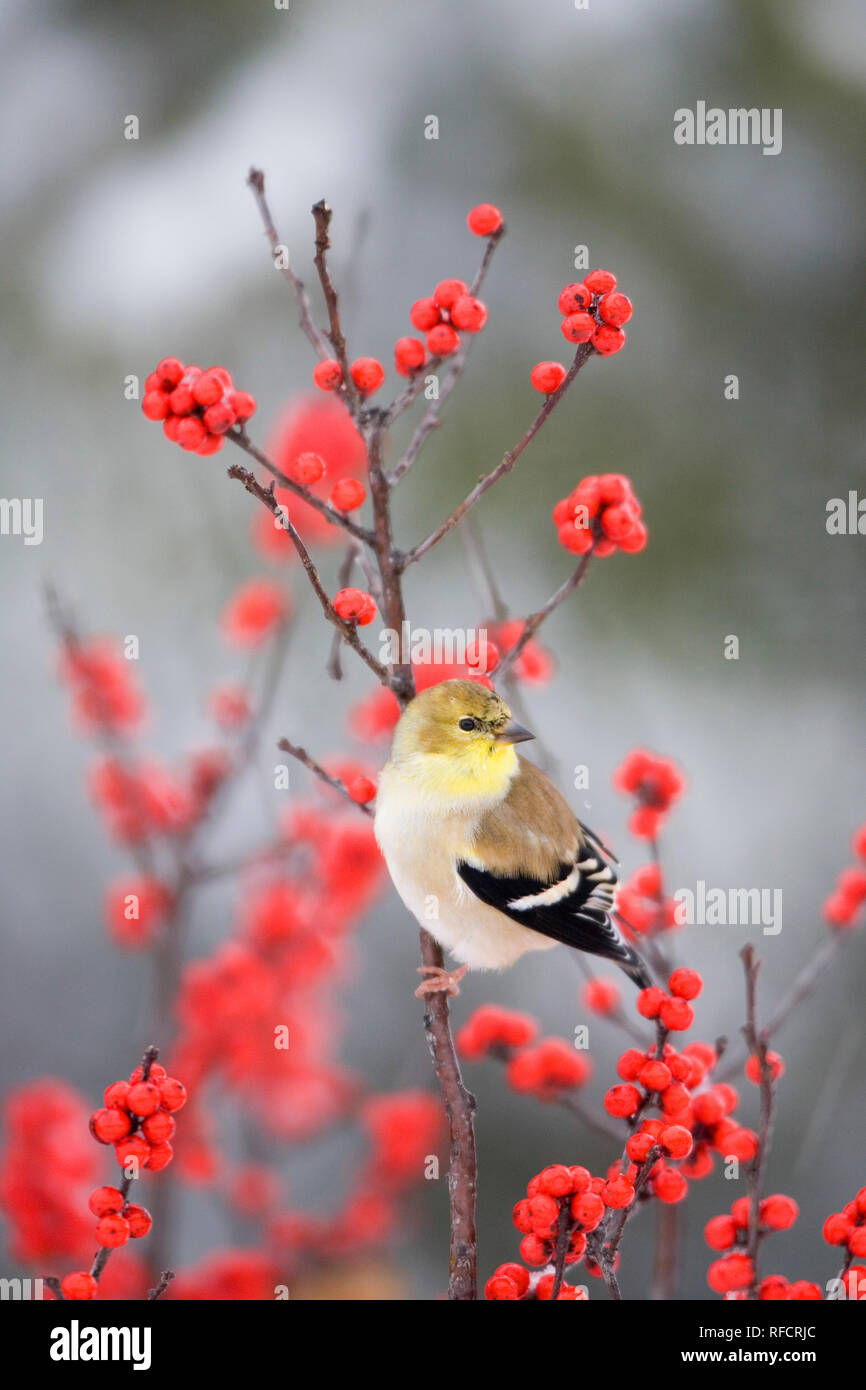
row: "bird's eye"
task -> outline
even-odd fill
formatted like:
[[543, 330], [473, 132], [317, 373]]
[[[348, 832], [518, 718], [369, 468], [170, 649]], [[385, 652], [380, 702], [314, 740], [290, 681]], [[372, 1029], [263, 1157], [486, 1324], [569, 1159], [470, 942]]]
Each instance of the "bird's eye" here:
[[459, 719], [459, 723], [458, 727], [462, 730], [467, 731], [473, 731], [476, 727], [476, 720], [470, 717]]

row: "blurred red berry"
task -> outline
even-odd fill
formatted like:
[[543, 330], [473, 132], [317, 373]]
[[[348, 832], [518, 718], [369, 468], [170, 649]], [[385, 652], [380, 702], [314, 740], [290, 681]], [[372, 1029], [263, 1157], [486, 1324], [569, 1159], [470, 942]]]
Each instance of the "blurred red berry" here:
[[489, 203], [483, 203], [474, 207], [467, 216], [467, 223], [471, 231], [478, 236], [489, 236], [499, 231], [503, 224], [503, 217], [499, 208]]

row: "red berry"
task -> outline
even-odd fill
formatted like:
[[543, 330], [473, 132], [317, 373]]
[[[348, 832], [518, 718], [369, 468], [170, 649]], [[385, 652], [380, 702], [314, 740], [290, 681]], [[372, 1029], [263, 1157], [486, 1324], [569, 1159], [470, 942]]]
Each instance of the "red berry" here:
[[613, 290], [616, 285], [616, 277], [611, 272], [601, 269], [590, 271], [584, 278], [584, 284], [595, 294], [604, 294]]
[[866, 1255], [866, 1225], [855, 1227], [850, 1236], [848, 1242], [848, 1247], [852, 1255], [859, 1258]]
[[686, 1197], [688, 1189], [688, 1183], [681, 1173], [675, 1168], [665, 1168], [652, 1179], [653, 1191], [656, 1197], [665, 1204], [675, 1204], [681, 1201]]
[[[148, 1074], [148, 1081], [159, 1084], [166, 1078], [167, 1074], [165, 1067], [157, 1062], [153, 1062], [150, 1067]], [[144, 1079], [143, 1067], [139, 1064], [130, 1075], [129, 1080], [130, 1085], [136, 1084]]]
[[570, 1194], [574, 1191], [570, 1169], [564, 1165], [553, 1165], [541, 1171], [538, 1177], [538, 1190], [552, 1197], [559, 1197]]
[[632, 1081], [637, 1079], [646, 1062], [646, 1056], [636, 1048], [632, 1048], [620, 1055], [617, 1064], [617, 1073], [624, 1081]]
[[466, 217], [469, 228], [476, 236], [489, 236], [499, 231], [503, 224], [503, 215], [497, 206], [487, 203], [482, 203], [473, 208]]
[[196, 404], [190, 385], [183, 383], [175, 388], [169, 395], [168, 404], [173, 413], [180, 416], [189, 416], [194, 409]]
[[529, 1200], [523, 1199], [514, 1206], [512, 1219], [514, 1225], [518, 1231], [528, 1235], [532, 1230], [532, 1221], [529, 1212]]
[[134, 1114], [140, 1116], [146, 1116], [151, 1115], [160, 1107], [161, 1099], [160, 1087], [152, 1082], [138, 1082], [130, 1088], [127, 1101], [129, 1110]]
[[590, 1191], [573, 1196], [571, 1204], [571, 1213], [574, 1219], [583, 1227], [584, 1231], [594, 1230], [603, 1218], [605, 1210], [605, 1205], [602, 1197]]
[[207, 430], [214, 434], [221, 434], [233, 427], [237, 420], [236, 412], [228, 401], [220, 401], [206, 408], [203, 417], [203, 423]]
[[560, 387], [566, 376], [566, 368], [556, 361], [544, 361], [536, 364], [530, 374], [531, 385], [538, 391], [548, 395], [552, 394]]
[[729, 1249], [735, 1245], [737, 1237], [737, 1226], [733, 1218], [726, 1214], [711, 1218], [704, 1227], [704, 1237], [709, 1247], [715, 1250], [724, 1250]]
[[832, 1245], [847, 1245], [848, 1237], [854, 1229], [854, 1223], [845, 1213], [839, 1212], [830, 1215], [823, 1224], [823, 1236], [825, 1241]]
[[173, 1148], [170, 1142], [165, 1141], [151, 1145], [144, 1164], [152, 1172], [160, 1171], [171, 1162], [173, 1155]]
[[170, 1139], [176, 1130], [176, 1123], [172, 1115], [163, 1109], [159, 1109], [144, 1120], [142, 1124], [142, 1132], [150, 1144], [159, 1143]]
[[754, 1272], [751, 1259], [743, 1253], [735, 1252], [716, 1261], [709, 1268], [707, 1278], [710, 1288], [719, 1293], [725, 1293], [740, 1289], [747, 1289], [752, 1281]]
[[626, 1084], [618, 1085], [608, 1090], [604, 1097], [604, 1105], [609, 1114], [618, 1117], [628, 1117], [634, 1114], [639, 1107], [641, 1100], [640, 1093], [634, 1085]]
[[375, 618], [377, 610], [372, 596], [364, 591], [354, 588], [344, 588], [338, 592], [333, 601], [333, 606], [339, 617], [348, 622], [355, 622], [360, 626], [366, 626]]
[[770, 1275], [762, 1279], [758, 1287], [758, 1295], [760, 1300], [788, 1300], [790, 1295], [790, 1286], [788, 1280], [782, 1275]]
[[93, 1189], [87, 1202], [91, 1211], [97, 1217], [120, 1212], [124, 1204], [124, 1198], [120, 1190], [112, 1186], [104, 1186]]
[[159, 362], [154, 373], [163, 389], [170, 390], [182, 380], [185, 370], [183, 363], [175, 357], [167, 357]]
[[866, 860], [866, 822], [855, 831], [852, 841], [852, 851], [856, 857]]
[[662, 1146], [671, 1157], [675, 1159], [685, 1158], [691, 1153], [693, 1146], [693, 1140], [691, 1132], [685, 1126], [675, 1124], [664, 1129], [659, 1137]]
[[116, 1143], [114, 1147], [115, 1155], [120, 1166], [126, 1168], [128, 1164], [140, 1166], [145, 1166], [150, 1155], [151, 1149], [147, 1141], [139, 1134], [134, 1134]]
[[691, 1027], [694, 1020], [694, 1012], [689, 1004], [684, 998], [668, 998], [660, 1005], [659, 1016], [664, 1027], [672, 1031], [683, 1031]]
[[408, 336], [399, 338], [395, 344], [394, 353], [395, 367], [399, 374], [407, 375], [423, 366], [426, 359], [424, 344], [417, 338]]
[[560, 293], [558, 300], [558, 310], [565, 318], [588, 309], [592, 301], [593, 296], [591, 291], [582, 283], [571, 283], [566, 285]]
[[93, 1136], [100, 1142], [106, 1144], [114, 1143], [125, 1138], [130, 1132], [132, 1128], [132, 1123], [129, 1116], [126, 1112], [116, 1108], [96, 1110], [92, 1116], [90, 1122], [90, 1129]]
[[571, 343], [578, 344], [587, 342], [592, 338], [597, 326], [594, 320], [590, 314], [578, 311], [568, 316], [562, 321], [561, 328], [564, 337]]
[[456, 332], [449, 324], [442, 323], [433, 327], [426, 335], [427, 348], [433, 356], [441, 357], [450, 355], [459, 348], [459, 338]]
[[689, 1106], [690, 1099], [688, 1091], [685, 1086], [678, 1082], [673, 1082], [664, 1091], [662, 1097], [662, 1108], [666, 1116], [677, 1115]]
[[96, 1226], [96, 1239], [103, 1247], [111, 1249], [119, 1247], [128, 1241], [130, 1234], [129, 1224], [125, 1218], [118, 1214], [110, 1214], [100, 1218]]
[[687, 1000], [691, 1000], [699, 995], [703, 987], [703, 979], [697, 971], [682, 967], [675, 970], [669, 978], [669, 988], [672, 994]]
[[725, 1156], [732, 1156], [742, 1161], [750, 1161], [755, 1157], [758, 1147], [757, 1137], [754, 1132], [745, 1127], [736, 1127], [725, 1137], [723, 1145]]
[[550, 1248], [549, 1243], [541, 1239], [532, 1232], [523, 1237], [519, 1247], [521, 1256], [527, 1264], [535, 1266], [545, 1265], [548, 1261]]
[[651, 986], [640, 991], [637, 997], [636, 1006], [639, 1013], [646, 1018], [654, 1018], [658, 1016], [661, 1006], [668, 999], [665, 992], [660, 986]]
[[176, 430], [176, 442], [187, 451], [193, 451], [204, 443], [208, 432], [206, 426], [198, 416], [189, 415], [181, 420]]
[[441, 322], [441, 312], [432, 297], [416, 300], [411, 307], [409, 317], [413, 326], [420, 331], [426, 332]]
[[[759, 1057], [755, 1053], [749, 1057], [745, 1065], [745, 1076], [756, 1085], [761, 1085], [761, 1067]], [[766, 1055], [772, 1079], [776, 1080], [784, 1074], [784, 1062], [780, 1055], [769, 1048]]]
[[366, 776], [358, 775], [348, 783], [347, 788], [349, 795], [354, 802], [361, 805], [367, 804], [374, 799], [377, 793], [376, 783]]
[[87, 1271], [77, 1271], [67, 1274], [61, 1281], [61, 1289], [65, 1298], [71, 1301], [82, 1301], [92, 1299], [97, 1291], [98, 1285], [96, 1279]]
[[667, 1065], [660, 1061], [653, 1060], [645, 1063], [640, 1072], [638, 1077], [640, 1084], [648, 1090], [657, 1092], [662, 1091], [671, 1085], [672, 1075]]
[[822, 1290], [818, 1284], [803, 1279], [790, 1284], [788, 1298], [795, 1301], [805, 1300], [812, 1301], [820, 1301], [823, 1297]]
[[366, 489], [360, 481], [350, 476], [336, 481], [330, 493], [330, 502], [335, 509], [344, 512], [349, 512], [361, 507], [366, 499]]
[[468, 286], [460, 279], [446, 279], [439, 283], [434, 290], [432, 298], [435, 305], [440, 309], [450, 309], [460, 297], [467, 294]]
[[627, 337], [621, 329], [607, 324], [603, 324], [596, 327], [592, 337], [592, 342], [596, 352], [602, 355], [613, 355], [624, 347]]
[[104, 1105], [109, 1108], [127, 1109], [127, 1099], [130, 1087], [128, 1082], [121, 1080], [109, 1085], [104, 1092]]
[[170, 408], [167, 394], [160, 390], [153, 390], [145, 393], [142, 399], [141, 408], [146, 418], [152, 421], [164, 420], [169, 413]]
[[257, 406], [255, 399], [250, 393], [238, 390], [230, 390], [227, 397], [227, 402], [239, 420], [244, 421], [250, 418], [255, 413]]
[[759, 1218], [760, 1224], [774, 1230], [784, 1230], [790, 1228], [796, 1221], [799, 1214], [798, 1204], [791, 1198], [783, 1194], [772, 1194], [764, 1199], [759, 1206]]
[[629, 1137], [626, 1144], [626, 1151], [629, 1158], [636, 1163], [643, 1163], [655, 1145], [655, 1140], [652, 1134], [645, 1131], [641, 1131]]
[[125, 1208], [123, 1213], [129, 1227], [129, 1233], [131, 1237], [137, 1239], [146, 1236], [152, 1227], [152, 1217], [149, 1211], [142, 1206], [135, 1204], [128, 1204]]
[[487, 322], [488, 312], [482, 301], [471, 295], [465, 294], [456, 299], [451, 308], [450, 315], [452, 324], [459, 330], [473, 333], [481, 331]]
[[517, 1300], [520, 1296], [517, 1284], [509, 1277], [499, 1274], [495, 1274], [485, 1282], [484, 1295], [486, 1300]]
[[606, 324], [616, 327], [620, 327], [629, 321], [633, 313], [633, 306], [628, 297], [620, 292], [614, 291], [603, 295], [599, 302], [598, 311], [600, 316]]
[[621, 998], [621, 994], [618, 984], [614, 981], [602, 978], [597, 978], [587, 981], [583, 986], [581, 992], [581, 999], [586, 1008], [603, 1016], [615, 1012], [619, 1006]]
[[323, 391], [332, 391], [340, 387], [343, 379], [340, 364], [336, 359], [324, 359], [317, 363], [313, 371], [313, 379], [316, 386]]
[[326, 469], [324, 460], [317, 454], [313, 452], [303, 452], [290, 462], [287, 469], [288, 475], [294, 481], [306, 486], [314, 485], [324, 476]]
[[384, 369], [377, 359], [370, 357], [357, 358], [351, 365], [350, 372], [353, 381], [358, 390], [365, 396], [373, 393], [379, 389], [383, 383], [385, 378]]
[[635, 1193], [634, 1185], [623, 1175], [619, 1175], [606, 1183], [602, 1195], [602, 1199], [607, 1207], [615, 1209], [622, 1209], [630, 1205], [634, 1199]]
[[591, 531], [587, 528], [576, 526], [571, 520], [559, 527], [558, 534], [559, 543], [569, 552], [577, 554], [583, 554], [592, 549], [594, 544], [594, 539]]
[[187, 1091], [183, 1084], [177, 1079], [170, 1077], [165, 1077], [160, 1084], [161, 1106], [172, 1113], [183, 1107], [187, 1100]]
[[192, 393], [195, 400], [200, 406], [209, 407], [222, 399], [226, 389], [224, 381], [212, 371], [202, 373], [192, 386]]
[[627, 504], [607, 506], [602, 514], [601, 523], [604, 534], [608, 539], [618, 543], [630, 535], [638, 519], [632, 506]]

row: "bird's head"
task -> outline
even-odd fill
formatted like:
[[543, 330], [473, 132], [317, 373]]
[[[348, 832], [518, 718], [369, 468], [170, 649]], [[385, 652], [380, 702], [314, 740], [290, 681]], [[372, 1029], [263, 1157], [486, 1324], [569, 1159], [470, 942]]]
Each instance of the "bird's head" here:
[[395, 730], [391, 760], [397, 764], [421, 760], [436, 763], [444, 775], [447, 766], [456, 782], [488, 782], [501, 776], [510, 776], [518, 767], [513, 745], [535, 737], [515, 721], [508, 706], [502, 698], [478, 682], [458, 679], [442, 682], [425, 690], [407, 705]]

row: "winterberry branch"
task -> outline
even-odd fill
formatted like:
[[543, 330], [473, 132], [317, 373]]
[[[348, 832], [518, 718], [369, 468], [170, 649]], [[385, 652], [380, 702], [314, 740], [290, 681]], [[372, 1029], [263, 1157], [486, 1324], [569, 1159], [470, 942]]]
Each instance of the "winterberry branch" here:
[[339, 392], [344, 397], [351, 414], [356, 418], [361, 414], [361, 401], [350, 371], [346, 344], [339, 313], [338, 296], [332, 281], [327, 261], [327, 253], [330, 248], [329, 228], [332, 216], [332, 210], [322, 198], [312, 209], [315, 226], [315, 254], [314, 259], [325, 301], [329, 319], [328, 336], [342, 372], [342, 384]]
[[575, 569], [541, 608], [526, 618], [520, 636], [515, 644], [503, 655], [497, 668], [497, 677], [505, 674], [516, 661], [541, 625], [559, 605], [577, 589], [586, 575], [593, 552], [588, 550], [581, 558]]
[[560, 1207], [554, 1257], [554, 1281], [551, 1293], [551, 1301], [557, 1300], [562, 1285], [566, 1259], [570, 1242], [570, 1227], [571, 1221], [570, 1200], [565, 1200]]
[[482, 476], [463, 501], [430, 535], [402, 557], [400, 563], [401, 571], [416, 563], [450, 533], [485, 493], [511, 471], [522, 454], [532, 441], [563, 397], [581, 369], [594, 353], [594, 349], [589, 342], [578, 346], [572, 364], [558, 389], [547, 397], [539, 412], [516, 445], [505, 453], [499, 464], [487, 474]]
[[746, 985], [746, 1021], [743, 1031], [750, 1054], [757, 1058], [760, 1078], [760, 1119], [756, 1154], [747, 1172], [747, 1186], [749, 1197], [749, 1220], [746, 1249], [751, 1262], [752, 1278], [748, 1293], [749, 1300], [757, 1299], [758, 1275], [757, 1264], [760, 1241], [760, 1219], [759, 1215], [763, 1177], [771, 1141], [774, 1112], [774, 1081], [773, 1070], [768, 1057], [768, 1039], [765, 1031], [758, 1032], [756, 1012], [756, 985], [761, 962], [755, 958], [754, 947], [749, 943], [740, 953], [744, 966]]
[[[343, 672], [341, 659], [342, 645], [341, 635], [335, 631], [332, 641], [331, 649], [326, 669], [331, 679], [338, 681], [342, 680]], [[347, 548], [337, 574], [337, 585], [338, 591], [346, 587], [350, 580], [356, 559], [356, 551], [354, 546], [350, 544]]]
[[367, 816], [373, 815], [370, 807], [355, 800], [345, 783], [330, 774], [303, 748], [291, 743], [287, 738], [281, 738], [278, 742], [277, 747], [294, 758], [309, 770], [320, 780], [342, 795]]
[[[330, 354], [323, 336], [313, 322], [311, 304], [305, 286], [288, 263], [277, 266], [292, 290], [298, 305], [300, 326], [321, 358], [327, 358]], [[283, 245], [275, 227], [265, 193], [265, 177], [263, 171], [251, 168], [246, 182], [253, 192], [264, 226], [275, 265]]]
[[317, 510], [326, 520], [346, 531], [358, 540], [372, 546], [374, 538], [372, 532], [352, 520], [349, 515], [336, 509], [328, 502], [318, 497], [308, 488], [292, 479], [281, 470], [260, 450], [250, 440], [243, 427], [237, 426], [227, 432], [225, 437], [240, 448], [270, 473], [276, 482]]
[[389, 673], [359, 639], [356, 627], [353, 623], [340, 617], [323, 587], [317, 568], [298, 532], [281, 507], [273, 489], [273, 482], [268, 489], [261, 485], [251, 471], [239, 465], [231, 465], [227, 471], [229, 477], [236, 479], [253, 495], [277, 517], [293, 544], [327, 620], [340, 632], [349, 646], [354, 650], [383, 684], [390, 684]]
[[148, 1292], [146, 1301], [157, 1301], [167, 1289], [172, 1281], [175, 1277], [175, 1273], [170, 1268], [162, 1271], [157, 1285]]

